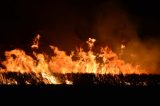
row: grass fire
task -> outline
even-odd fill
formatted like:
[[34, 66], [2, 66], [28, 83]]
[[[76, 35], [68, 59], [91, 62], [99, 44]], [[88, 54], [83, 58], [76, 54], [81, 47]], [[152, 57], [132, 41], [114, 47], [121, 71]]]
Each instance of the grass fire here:
[[[123, 85], [130, 86], [128, 85], [137, 86], [145, 86], [152, 85], [156, 84], [156, 85], [160, 84], [160, 77], [157, 75], [151, 75], [145, 68], [138, 64], [137, 65], [126, 62], [120, 58], [118, 54], [114, 53], [109, 47], [100, 47], [95, 50], [94, 45], [97, 39], [90, 38], [86, 41], [87, 47], [86, 51], [83, 47], [77, 48], [68, 55], [67, 55], [65, 51], [59, 50], [59, 48], [52, 45], [49, 46], [52, 51], [52, 56], [45, 53], [41, 53], [37, 51], [39, 48], [39, 41], [41, 36], [38, 34], [33, 41], [33, 43], [31, 46], [32, 51], [32, 55], [27, 54], [24, 50], [19, 49], [15, 49], [10, 51], [5, 51], [5, 59], [1, 61], [0, 74], [0, 84], [12, 85], [13, 84], [72, 84], [96, 84], [119, 85]], [[125, 45], [120, 45], [121, 50], [125, 49]]]

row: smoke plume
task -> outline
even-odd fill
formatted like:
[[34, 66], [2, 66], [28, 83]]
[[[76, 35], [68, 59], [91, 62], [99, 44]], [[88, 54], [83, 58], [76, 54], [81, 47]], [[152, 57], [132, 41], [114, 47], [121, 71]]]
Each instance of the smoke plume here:
[[[144, 41], [141, 40], [139, 28], [140, 24], [135, 20], [137, 19], [132, 18], [133, 16], [126, 11], [122, 7], [119, 2], [107, 2], [102, 4], [97, 8], [96, 15], [96, 20], [93, 29], [95, 32], [95, 36], [97, 40], [98, 41], [103, 44], [105, 44], [109, 46], [116, 52], [119, 54], [120, 58], [122, 58], [127, 62], [129, 62], [135, 64], [139, 64], [143, 67], [146, 68], [147, 71], [151, 73], [160, 73], [158, 70], [159, 66], [158, 66], [160, 61], [159, 60], [160, 55], [159, 54], [159, 50], [158, 43], [156, 40], [152, 39], [148, 39]], [[121, 44], [125, 45], [125, 49], [124, 47], [122, 51]]]

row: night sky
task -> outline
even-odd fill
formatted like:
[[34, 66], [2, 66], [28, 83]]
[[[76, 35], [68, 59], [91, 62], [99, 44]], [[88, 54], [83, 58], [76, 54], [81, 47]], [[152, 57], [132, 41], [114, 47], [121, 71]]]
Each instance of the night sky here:
[[[45, 45], [51, 44], [55, 44], [59, 46], [66, 45], [72, 48], [72, 45], [80, 41], [85, 41], [89, 37], [94, 37], [98, 40], [100, 38], [96, 36], [95, 25], [96, 27], [97, 18], [101, 13], [101, 17], [106, 14], [112, 14], [112, 9], [117, 8], [121, 10], [126, 13], [132, 23], [135, 24], [138, 37], [142, 40], [151, 39], [159, 39], [160, 29], [160, 13], [159, 11], [160, 7], [158, 2], [149, 1], [141, 0], [142, 1], [136, 0], [131, 1], [127, 0], [107, 0], [109, 1], [101, 0], [93, 0], [95, 1], [89, 0], [48, 0], [38, 1], [30, 0], [32, 1], [24, 0], [1, 0], [0, 5], [0, 43], [2, 50], [4, 46], [8, 46], [19, 47], [28, 46], [33, 38], [37, 34], [41, 34], [42, 38], [42, 42]], [[110, 6], [112, 8], [106, 8]], [[108, 12], [102, 12], [106, 10]], [[116, 19], [116, 14], [114, 18]], [[120, 17], [118, 15], [117, 19]], [[117, 20], [120, 21], [122, 20]]]

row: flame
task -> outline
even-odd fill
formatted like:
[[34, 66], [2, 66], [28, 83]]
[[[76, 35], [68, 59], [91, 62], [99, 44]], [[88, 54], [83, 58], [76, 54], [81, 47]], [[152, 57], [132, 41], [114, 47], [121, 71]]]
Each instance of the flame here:
[[40, 37], [39, 33], [36, 38], [35, 36], [35, 39], [33, 41], [33, 45], [30, 47], [33, 48], [38, 49], [39, 47], [39, 43]]
[[72, 81], [66, 80], [65, 79], [65, 83], [69, 85], [72, 85], [74, 83]]
[[[120, 59], [116, 53], [115, 53], [110, 49], [106, 46], [106, 47], [101, 48], [100, 52], [97, 53], [92, 50], [94, 46], [94, 44], [96, 40], [92, 38], [90, 38], [85, 42], [88, 44], [89, 50], [85, 52], [83, 48], [79, 48], [78, 50], [74, 51], [72, 51], [70, 55], [67, 55], [65, 51], [59, 50], [59, 48], [51, 45], [50, 47], [53, 52], [53, 53], [52, 57], [44, 53], [38, 53], [34, 51], [33, 50], [34, 59], [31, 55], [27, 55], [25, 51], [20, 49], [15, 49], [10, 51], [6, 51], [5, 54], [6, 60], [2, 61], [1, 64], [6, 68], [0, 68], [0, 72], [11, 72], [30, 73], [35, 73], [36, 75], [41, 74], [43, 78], [48, 80], [44, 82], [47, 84], [61, 84], [60, 80], [54, 76], [54, 73], [60, 73], [64, 74], [71, 73], [84, 73], [105, 74], [113, 74], [111, 75], [120, 74], [139, 74], [146, 73], [146, 70], [141, 68], [140, 65], [133, 65], [129, 63], [127, 63], [123, 60]], [[37, 35], [35, 39], [33, 41], [33, 45], [30, 47], [33, 49], [38, 49], [39, 47], [39, 43], [40, 35]], [[66, 80], [65, 83], [68, 84], [72, 84], [72, 81]], [[121, 49], [125, 49], [125, 45], [121, 45]]]

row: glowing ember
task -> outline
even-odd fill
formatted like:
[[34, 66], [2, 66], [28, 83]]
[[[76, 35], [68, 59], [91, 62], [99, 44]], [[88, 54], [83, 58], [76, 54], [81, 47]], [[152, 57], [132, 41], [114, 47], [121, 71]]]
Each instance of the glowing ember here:
[[66, 80], [65, 79], [65, 83], [69, 85], [72, 85], [74, 83], [72, 81]]
[[[50, 56], [46, 54], [38, 53], [34, 51], [33, 50], [34, 59], [33, 57], [26, 54], [25, 51], [18, 49], [7, 51], [5, 53], [6, 60], [1, 62], [1, 64], [6, 68], [0, 68], [1, 73], [2, 72], [11, 72], [30, 73], [34, 73], [37, 75], [41, 74], [43, 78], [48, 80], [44, 82], [47, 84], [61, 84], [60, 80], [55, 77], [53, 73], [60, 73], [64, 74], [71, 73], [84, 73], [105, 74], [114, 74], [112, 75], [119, 74], [139, 74], [146, 73], [146, 71], [139, 66], [141, 65], [134, 65], [127, 63], [119, 58], [118, 55], [111, 50], [107, 47], [101, 48], [101, 51], [98, 53], [93, 52], [92, 49], [96, 40], [91, 38], [89, 38], [89, 39], [86, 43], [88, 44], [89, 50], [84, 52], [84, 48], [80, 48], [76, 51], [72, 51], [70, 55], [68, 55], [63, 51], [59, 50], [58, 48], [54, 46], [50, 46], [53, 52], [53, 56]], [[39, 45], [40, 34], [34, 39], [32, 47], [30, 48], [37, 49], [38, 49]], [[68, 84], [72, 84], [72, 81], [66, 80], [65, 83]], [[121, 49], [125, 49], [125, 45], [121, 45]], [[76, 59], [72, 58], [76, 57]]]

